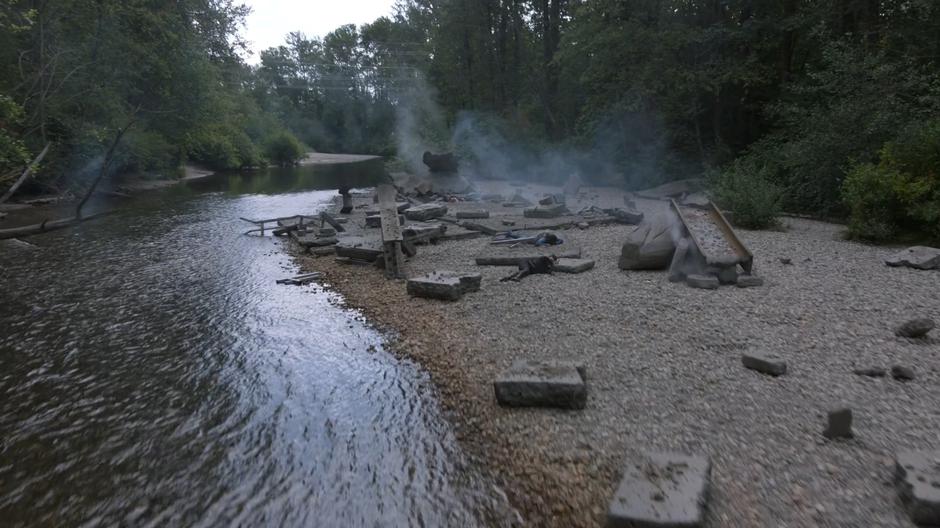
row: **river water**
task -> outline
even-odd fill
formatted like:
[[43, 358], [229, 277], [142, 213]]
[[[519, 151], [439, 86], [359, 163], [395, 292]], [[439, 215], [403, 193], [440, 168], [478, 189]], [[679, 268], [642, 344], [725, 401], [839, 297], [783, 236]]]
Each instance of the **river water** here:
[[0, 524], [8, 526], [46, 525], [81, 526], [474, 526], [507, 524], [513, 517], [500, 491], [468, 463], [436, 402], [432, 384], [419, 368], [386, 352], [382, 336], [357, 313], [337, 306], [337, 297], [317, 286], [279, 286], [274, 280], [297, 272], [274, 238], [240, 235], [249, 225], [237, 220], [317, 212], [336, 192], [303, 189], [317, 186], [317, 178], [281, 176], [222, 176], [137, 197], [113, 215], [71, 229], [32, 237], [39, 250], [0, 249]]

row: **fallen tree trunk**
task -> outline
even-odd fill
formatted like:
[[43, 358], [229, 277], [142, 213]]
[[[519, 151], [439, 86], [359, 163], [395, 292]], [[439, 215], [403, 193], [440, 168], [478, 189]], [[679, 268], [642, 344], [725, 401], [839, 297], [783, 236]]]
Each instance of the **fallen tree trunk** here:
[[110, 214], [113, 211], [107, 211], [81, 217], [75, 216], [61, 219], [51, 220], [47, 220], [41, 223], [5, 229], [0, 230], [0, 240], [23, 237], [52, 231], [72, 226], [79, 223]]
[[40, 153], [26, 168], [19, 178], [6, 192], [0, 199], [0, 203], [6, 202], [16, 191], [27, 178], [35, 168], [43, 159], [51, 146], [51, 143], [47, 143]]

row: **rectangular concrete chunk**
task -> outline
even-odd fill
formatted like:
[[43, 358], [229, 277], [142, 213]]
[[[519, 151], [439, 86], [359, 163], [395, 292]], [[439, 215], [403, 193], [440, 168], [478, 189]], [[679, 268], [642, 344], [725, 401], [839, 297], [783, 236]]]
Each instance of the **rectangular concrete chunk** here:
[[443, 204], [433, 203], [429, 203], [411, 207], [404, 212], [407, 219], [414, 221], [424, 221], [443, 216], [447, 214], [447, 206]]
[[595, 264], [595, 260], [587, 259], [559, 258], [554, 265], [554, 271], [565, 273], [581, 273], [589, 270], [593, 268]]
[[465, 293], [479, 291], [482, 280], [482, 276], [478, 273], [460, 273], [448, 271], [436, 271], [426, 275], [409, 279], [407, 283], [407, 291], [411, 296], [451, 301], [459, 300]]
[[456, 219], [485, 219], [489, 218], [489, 212], [485, 210], [469, 210], [467, 211], [460, 211], [456, 212]]
[[623, 478], [611, 501], [608, 513], [608, 526], [614, 528], [655, 528], [700, 527], [703, 522], [710, 477], [710, 462], [706, 457], [669, 453], [650, 452], [627, 464]]
[[778, 357], [761, 353], [751, 352], [742, 354], [742, 363], [744, 367], [765, 374], [773, 376], [779, 376], [787, 373], [787, 363]]
[[555, 218], [563, 215], [566, 209], [565, 204], [554, 204], [550, 205], [541, 205], [523, 210], [524, 217], [531, 218]]
[[920, 526], [940, 526], [940, 451], [904, 451], [898, 453], [895, 460], [896, 468], [896, 473], [895, 477], [899, 495], [906, 507], [911, 521]]
[[527, 361], [516, 361], [494, 381], [494, 387], [497, 400], [500, 405], [514, 407], [556, 407], [574, 409], [583, 409], [586, 403], [587, 389], [582, 368], [569, 362]]

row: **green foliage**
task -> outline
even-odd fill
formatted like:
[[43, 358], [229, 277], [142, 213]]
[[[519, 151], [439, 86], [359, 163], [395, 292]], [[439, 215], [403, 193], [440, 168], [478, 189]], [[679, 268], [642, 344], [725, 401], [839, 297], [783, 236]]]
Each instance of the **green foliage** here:
[[896, 140], [886, 144], [881, 150], [879, 163], [857, 163], [849, 172], [842, 187], [842, 197], [850, 211], [849, 233], [850, 237], [879, 242], [889, 241], [905, 233], [940, 242], [940, 119], [911, 129]]
[[265, 151], [267, 159], [273, 164], [284, 167], [296, 164], [304, 156], [304, 150], [303, 146], [295, 136], [286, 131], [278, 134], [272, 137], [266, 142]]
[[846, 171], [853, 161], [864, 162], [874, 161], [880, 147], [895, 136], [896, 132], [940, 110], [940, 84], [935, 72], [929, 72], [905, 59], [890, 59], [886, 56], [842, 43], [833, 43], [824, 50], [822, 61], [807, 77], [791, 85], [785, 98], [771, 106], [780, 127], [753, 146], [747, 157], [755, 163], [773, 165], [781, 176], [778, 180], [787, 190], [785, 206], [788, 210], [826, 215], [843, 213], [840, 193]]
[[773, 183], [768, 169], [750, 164], [736, 161], [723, 171], [711, 178], [711, 189], [717, 203], [723, 208], [732, 212], [735, 225], [751, 229], [765, 229], [777, 226], [782, 194], [781, 188]]
[[[18, 138], [16, 129], [23, 117], [23, 109], [7, 96], [0, 95], [0, 178], [18, 168], [22, 168], [29, 162], [27, 150], [22, 141]], [[0, 181], [0, 190], [5, 186], [5, 181]]]

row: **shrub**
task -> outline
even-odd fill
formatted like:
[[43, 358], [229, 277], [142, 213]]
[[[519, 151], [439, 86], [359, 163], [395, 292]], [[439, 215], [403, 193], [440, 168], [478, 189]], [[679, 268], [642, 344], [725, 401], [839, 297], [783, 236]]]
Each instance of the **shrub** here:
[[[10, 98], [4, 95], [0, 95], [0, 178], [9, 171], [25, 167], [29, 160], [28, 152], [23, 143], [12, 129], [22, 121], [23, 109]], [[0, 187], [4, 186], [6, 182], [0, 182]], [[1, 192], [6, 189], [0, 189]]]
[[781, 188], [774, 184], [764, 168], [759, 168], [754, 165], [736, 161], [728, 168], [712, 178], [711, 189], [717, 203], [722, 207], [732, 212], [735, 225], [751, 229], [766, 229], [778, 225], [777, 217], [780, 212], [780, 205], [783, 194]]
[[282, 167], [294, 165], [304, 156], [304, 147], [294, 135], [288, 132], [284, 131], [273, 136], [267, 141], [265, 152], [268, 161]]
[[878, 163], [859, 163], [854, 165], [847, 176], [842, 188], [842, 197], [850, 212], [848, 233], [850, 237], [878, 242], [890, 240], [904, 234], [940, 241], [940, 119], [915, 127], [881, 149]]

